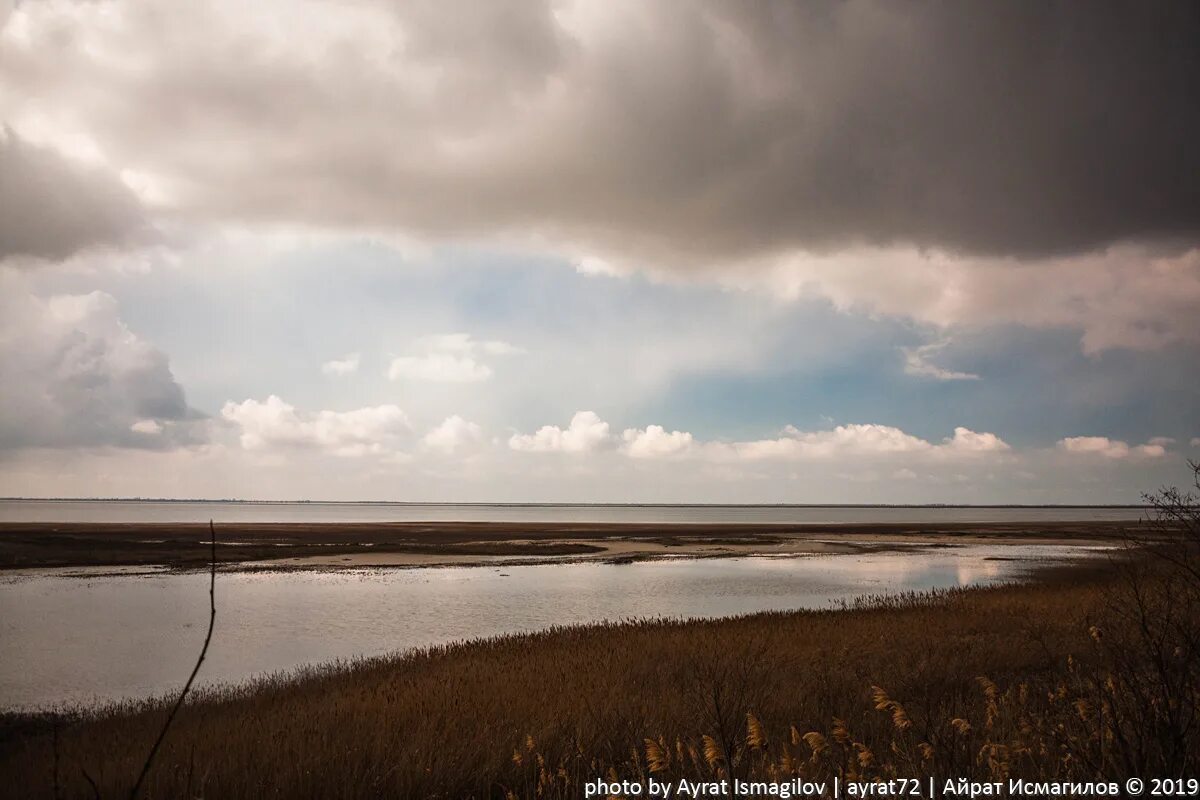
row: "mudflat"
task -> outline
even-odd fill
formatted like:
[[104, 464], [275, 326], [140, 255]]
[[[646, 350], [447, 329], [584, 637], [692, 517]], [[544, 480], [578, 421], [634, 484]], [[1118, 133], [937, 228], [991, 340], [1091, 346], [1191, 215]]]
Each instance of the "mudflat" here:
[[[868, 552], [911, 546], [995, 543], [1104, 545], [1118, 541], [1135, 523], [1119, 522], [956, 523], [946, 524], [700, 524], [429, 522], [388, 523], [223, 523], [216, 526], [218, 561], [227, 568], [411, 567], [494, 563], [537, 563], [568, 560], [634, 560], [663, 557], [724, 557], [754, 554], [779, 555]], [[192, 569], [209, 565], [209, 525], [180, 523], [0, 523], [0, 570], [65, 567], [161, 566], [176, 569]]]

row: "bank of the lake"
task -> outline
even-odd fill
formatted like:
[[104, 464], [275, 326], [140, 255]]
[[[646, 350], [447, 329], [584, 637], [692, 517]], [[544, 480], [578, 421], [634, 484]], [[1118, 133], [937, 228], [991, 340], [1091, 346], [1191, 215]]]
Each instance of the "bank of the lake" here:
[[[1027, 578], [1045, 566], [1101, 559], [1108, 550], [1076, 544], [989, 544], [944, 546], [898, 545], [815, 555], [774, 554], [721, 558], [654, 558], [625, 563], [598, 561], [393, 569], [249, 569], [228, 567], [216, 576], [219, 624], [199, 680], [204, 684], [243, 682], [263, 674], [324, 662], [560, 626], [652, 618], [712, 618], [759, 612], [829, 607], [864, 596], [990, 585]], [[0, 573], [0, 597], [5, 645], [0, 662], [0, 709], [44, 707], [61, 703], [92, 704], [167, 692], [178, 686], [207, 623], [209, 571], [104, 568], [31, 569]]]
[[[978, 749], [990, 735], [983, 728], [988, 697], [975, 679], [983, 674], [1004, 687], [1053, 681], [1069, 653], [1085, 664], [1092, 653], [1088, 627], [1111, 580], [1101, 569], [1058, 571], [1034, 583], [893, 597], [869, 607], [765, 613], [723, 620], [614, 623], [519, 634], [282, 675], [250, 685], [205, 692], [180, 713], [150, 776], [147, 796], [288, 797], [579, 797], [589, 776], [647, 776], [654, 743], [666, 751], [667, 770], [721, 772], [721, 758], [736, 758], [739, 770], [786, 755], [818, 765], [818, 757], [790, 731], [829, 731], [832, 718], [844, 720], [854, 741], [890, 760], [885, 744], [895, 733], [892, 708], [880, 713], [873, 685], [904, 701], [915, 747], [931, 727], [948, 730], [951, 719], [969, 720], [960, 746]], [[104, 797], [126, 793], [166, 715], [163, 702], [106, 707], [64, 718], [7, 717], [0, 750], [0, 783], [30, 797], [91, 796], [90, 778]], [[763, 750], [748, 749], [747, 714], [761, 726]], [[941, 758], [960, 745], [935, 738]], [[864, 775], [874, 774], [862, 753]], [[1032, 701], [1044, 706], [1041, 687]]]

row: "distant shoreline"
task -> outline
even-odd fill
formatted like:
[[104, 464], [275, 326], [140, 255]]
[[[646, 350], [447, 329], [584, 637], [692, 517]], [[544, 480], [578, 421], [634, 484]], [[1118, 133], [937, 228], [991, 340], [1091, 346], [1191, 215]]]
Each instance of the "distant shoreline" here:
[[845, 509], [1060, 509], [1150, 509], [1146, 504], [1096, 504], [1074, 503], [1032, 504], [978, 504], [926, 503], [903, 504], [799, 503], [626, 503], [604, 502], [496, 502], [472, 501], [306, 500], [208, 499], [191, 498], [67, 497], [0, 497], [0, 502], [112, 503], [152, 503], [266, 505], [353, 505], [425, 507], [574, 508], [700, 508], [733, 509], [748, 508]]
[[[218, 559], [224, 569], [282, 569], [397, 568], [531, 564], [597, 561], [616, 563], [663, 558], [711, 558], [749, 556], [795, 556], [876, 552], [915, 546], [940, 547], [973, 544], [1066, 544], [1092, 547], [1120, 541], [1130, 522], [1092, 522], [914, 523], [670, 523], [515, 522], [223, 523], [217, 525]], [[162, 567], [187, 570], [208, 567], [208, 523], [7, 523], [0, 523], [0, 571], [40, 568], [109, 567]]]

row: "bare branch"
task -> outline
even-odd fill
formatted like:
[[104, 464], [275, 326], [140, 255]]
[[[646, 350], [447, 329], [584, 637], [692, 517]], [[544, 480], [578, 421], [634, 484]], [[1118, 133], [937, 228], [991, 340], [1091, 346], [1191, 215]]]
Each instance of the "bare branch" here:
[[180, 695], [168, 716], [158, 737], [148, 755], [136, 782], [130, 792], [130, 800], [135, 800], [140, 790], [164, 739], [192, 686], [200, 668], [205, 659], [214, 628], [216, 611], [215, 604], [215, 580], [216, 568], [215, 527], [210, 519], [210, 616], [208, 629], [201, 651], [193, 669]]

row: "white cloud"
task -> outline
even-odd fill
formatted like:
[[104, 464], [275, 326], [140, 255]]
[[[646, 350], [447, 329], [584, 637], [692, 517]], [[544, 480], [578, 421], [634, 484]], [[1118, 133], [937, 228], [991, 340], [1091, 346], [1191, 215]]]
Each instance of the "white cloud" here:
[[1190, 446], [1195, 447], [1200, 447], [1200, 437], [1195, 437], [1190, 440]]
[[[449, 417], [416, 440], [396, 409], [361, 409], [356, 412], [303, 412], [277, 398], [226, 404], [225, 425], [214, 426], [214, 443], [202, 447], [126, 450], [104, 447], [61, 452], [42, 448], [26, 448], [0, 457], [0, 482], [10, 494], [203, 496], [347, 500], [366, 499], [510, 502], [777, 502], [1135, 502], [1137, 490], [1174, 481], [1178, 464], [1170, 458], [1130, 457], [1125, 461], [1065, 454], [1038, 447], [1010, 453], [986, 434], [963, 429], [943, 439], [926, 440], [887, 426], [848, 426], [807, 432], [791, 428], [776, 438], [795, 441], [773, 455], [733, 449], [737, 443], [701, 442], [683, 432], [653, 425], [615, 435], [596, 416], [582, 412], [570, 425], [517, 438], [513, 451], [461, 417]], [[588, 454], [572, 458], [514, 452], [521, 449]], [[156, 435], [129, 431], [129, 436], [153, 440]], [[629, 447], [638, 441], [644, 446], [639, 453]], [[1063, 458], [1078, 460], [1065, 470]]]
[[590, 255], [575, 260], [576, 271], [583, 275], [619, 278], [628, 277], [631, 271], [629, 268], [619, 266], [598, 256]]
[[[27, 447], [67, 448], [97, 446], [160, 448], [198, 443], [207, 437], [203, 415], [188, 406], [182, 387], [176, 381], [165, 354], [130, 330], [122, 320], [116, 299], [104, 292], [42, 296], [32, 292], [25, 277], [14, 270], [0, 268], [0, 403], [0, 449]], [[159, 426], [158, 436], [147, 436], [151, 424]]]
[[623, 432], [623, 452], [633, 458], [660, 458], [681, 455], [690, 450], [694, 443], [692, 433], [677, 431], [668, 432], [660, 425], [650, 425], [643, 430], [629, 428]]
[[360, 365], [360, 354], [355, 352], [338, 359], [331, 360], [324, 363], [321, 368], [324, 374], [330, 376], [338, 376], [351, 374], [357, 372]]
[[403, 379], [432, 382], [463, 383], [486, 381], [493, 373], [490, 367], [479, 363], [469, 356], [460, 356], [444, 353], [432, 353], [421, 356], [402, 356], [394, 358], [389, 367], [387, 375], [390, 380], [399, 380]]
[[163, 427], [161, 423], [151, 419], [146, 419], [137, 421], [130, 425], [130, 430], [134, 432], [149, 435], [157, 435], [163, 432]]
[[272, 394], [264, 402], [248, 399], [240, 403], [229, 401], [222, 407], [221, 416], [240, 427], [240, 443], [245, 450], [259, 450], [277, 448], [315, 448], [340, 456], [378, 455], [396, 451], [412, 431], [406, 416], [396, 405], [383, 405], [342, 412], [323, 410], [313, 413], [304, 413]]
[[426, 449], [449, 455], [480, 445], [483, 441], [483, 434], [480, 426], [457, 415], [451, 415], [436, 427], [425, 434], [421, 442]]
[[481, 355], [506, 356], [521, 354], [524, 350], [507, 342], [496, 340], [477, 341], [465, 332], [424, 336], [414, 342], [414, 350], [423, 351], [416, 355], [404, 355], [393, 358], [387, 373], [390, 380], [404, 379], [433, 382], [468, 383], [488, 380], [493, 374], [492, 368], [480, 360]]
[[959, 452], [983, 453], [988, 452], [1005, 452], [1011, 450], [1010, 446], [996, 435], [988, 432], [978, 433], [961, 426], [955, 428], [954, 437], [944, 440], [943, 447]]
[[789, 425], [778, 438], [730, 443], [709, 443], [705, 449], [709, 455], [720, 459], [757, 460], [794, 460], [827, 459], [838, 457], [870, 457], [917, 456], [937, 459], [971, 457], [981, 454], [1007, 452], [1011, 447], [993, 433], [978, 433], [962, 427], [956, 428], [954, 435], [936, 444], [912, 435], [896, 427], [877, 424], [846, 424], [829, 430], [801, 431]]
[[805, 458], [826, 458], [836, 455], [875, 455], [922, 452], [927, 451], [934, 446], [895, 427], [875, 424], [851, 424], [838, 426], [831, 430], [806, 432], [788, 425], [779, 438], [732, 443], [728, 447], [737, 458], [747, 460]]
[[790, 253], [747, 261], [735, 269], [711, 271], [709, 276], [723, 285], [757, 291], [765, 289], [780, 298], [823, 297], [842, 310], [904, 317], [944, 329], [1015, 323], [1034, 328], [1067, 328], [1081, 331], [1081, 349], [1089, 355], [1116, 348], [1152, 350], [1178, 342], [1200, 343], [1200, 328], [1193, 321], [1200, 306], [1200, 247], [1169, 256], [1138, 245], [1120, 245], [1098, 253], [1050, 258], [1030, 264], [1012, 259], [962, 256], [931, 249], [901, 248], [849, 249], [830, 254]]
[[[668, 432], [662, 425], [650, 425], [643, 429], [627, 429], [622, 433], [620, 452], [630, 458], [647, 459], [688, 456], [716, 462], [739, 461], [794, 461], [851, 458], [919, 457], [937, 461], [970, 459], [1009, 452], [1012, 448], [995, 434], [956, 427], [953, 435], [936, 444], [912, 435], [892, 426], [873, 424], [847, 424], [829, 430], [803, 431], [788, 425], [777, 438], [735, 442], [697, 441], [691, 433], [677, 430]], [[532, 435], [515, 434], [509, 441], [511, 449], [533, 452], [588, 452], [600, 449], [611, 441], [608, 424], [591, 412], [578, 412], [566, 430], [555, 426], [544, 426]]]
[[915, 347], [908, 347], [902, 348], [905, 358], [905, 373], [913, 376], [933, 378], [942, 381], [967, 380], [978, 380], [979, 376], [973, 373], [950, 370], [941, 367], [931, 362], [930, 358], [947, 345], [949, 341], [945, 340]]
[[1106, 437], [1094, 436], [1064, 437], [1057, 442], [1057, 446], [1064, 451], [1071, 453], [1100, 455], [1109, 458], [1123, 458], [1129, 456], [1129, 448], [1126, 442], [1110, 440]]
[[415, 342], [416, 346], [427, 351], [453, 353], [471, 355], [479, 354], [496, 355], [515, 355], [525, 353], [523, 349], [505, 341], [497, 340], [476, 340], [469, 333], [457, 332], [446, 334], [437, 334], [422, 337]]
[[1156, 437], [1148, 443], [1131, 447], [1128, 443], [1101, 436], [1065, 437], [1056, 443], [1060, 450], [1074, 454], [1101, 457], [1112, 460], [1135, 459], [1150, 459], [1162, 457], [1166, 454], [1166, 444], [1172, 441], [1163, 437]]
[[514, 450], [529, 452], [543, 452], [589, 453], [598, 450], [610, 443], [609, 424], [590, 411], [579, 411], [572, 418], [568, 427], [564, 429], [557, 426], [545, 425], [532, 435], [514, 434], [509, 440], [509, 447]]

